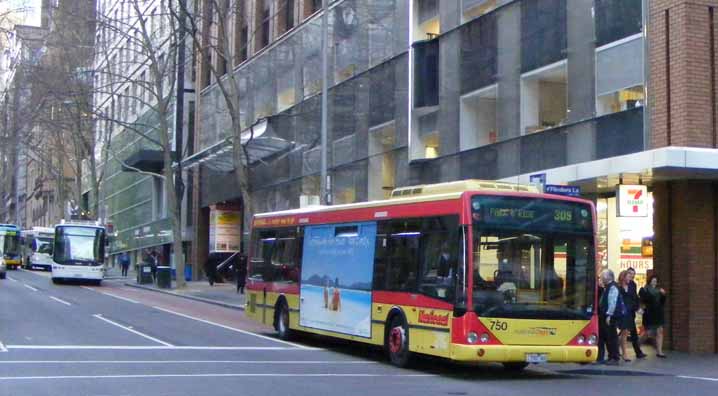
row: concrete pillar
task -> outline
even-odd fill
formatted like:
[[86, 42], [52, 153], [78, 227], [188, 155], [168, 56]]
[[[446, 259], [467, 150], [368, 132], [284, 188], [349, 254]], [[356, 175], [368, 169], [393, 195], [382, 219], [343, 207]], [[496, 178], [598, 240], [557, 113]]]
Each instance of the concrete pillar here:
[[715, 200], [718, 196], [718, 184], [706, 181], [677, 181], [657, 183], [654, 186], [655, 211], [654, 216], [654, 267], [661, 283], [668, 293], [666, 309], [666, 345], [675, 350], [696, 353], [718, 353], [718, 309], [718, 295], [717, 234], [718, 205]]

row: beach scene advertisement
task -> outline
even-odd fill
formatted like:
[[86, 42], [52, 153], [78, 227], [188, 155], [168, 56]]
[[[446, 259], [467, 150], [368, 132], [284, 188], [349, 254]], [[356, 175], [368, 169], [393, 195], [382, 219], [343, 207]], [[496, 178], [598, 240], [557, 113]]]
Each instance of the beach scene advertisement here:
[[304, 257], [301, 276], [300, 299], [300, 326], [369, 338], [371, 334], [371, 294], [374, 258], [374, 245], [376, 237], [376, 223], [361, 223], [336, 226], [306, 227], [304, 241]]

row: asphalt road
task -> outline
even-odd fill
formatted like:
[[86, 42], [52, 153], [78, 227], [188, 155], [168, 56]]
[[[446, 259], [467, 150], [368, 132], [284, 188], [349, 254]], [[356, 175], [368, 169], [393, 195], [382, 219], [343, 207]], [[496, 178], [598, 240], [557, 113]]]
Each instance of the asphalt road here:
[[0, 280], [0, 396], [32, 396], [36, 395], [69, 396], [121, 396], [150, 395], [154, 396], [249, 395], [486, 395], [603, 395], [610, 391], [633, 395], [718, 395], [718, 377], [686, 378], [679, 373], [626, 370], [607, 371], [595, 366], [535, 366], [519, 374], [508, 374], [499, 366], [458, 366], [439, 360], [421, 359], [414, 369], [397, 369], [387, 364], [378, 350], [307, 336], [292, 344], [275, 339], [270, 330], [246, 319], [242, 312], [156, 293], [124, 287], [119, 283], [105, 282], [102, 287], [51, 284], [47, 273], [10, 271], [6, 280]]

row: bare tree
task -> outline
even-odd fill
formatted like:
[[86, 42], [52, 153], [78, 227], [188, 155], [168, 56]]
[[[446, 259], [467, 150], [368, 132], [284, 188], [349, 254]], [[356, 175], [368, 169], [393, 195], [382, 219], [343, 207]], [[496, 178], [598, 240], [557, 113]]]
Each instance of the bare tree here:
[[[93, 111], [99, 123], [111, 128], [109, 139], [118, 131], [123, 131], [136, 137], [140, 144], [160, 152], [163, 168], [156, 172], [131, 167], [110, 143], [104, 146], [104, 162], [117, 161], [126, 169], [161, 179], [166, 193], [173, 237], [173, 245], [177, 274], [184, 274], [184, 258], [182, 252], [182, 235], [180, 209], [180, 203], [175, 193], [175, 178], [177, 170], [174, 154], [174, 126], [171, 121], [175, 106], [176, 64], [177, 49], [184, 44], [178, 33], [176, 19], [170, 17], [170, 9], [176, 6], [167, 1], [124, 0], [118, 3], [111, 15], [108, 10], [97, 16], [98, 30], [102, 32], [98, 41], [96, 64], [102, 66], [95, 70], [97, 76], [95, 85], [96, 105]], [[185, 285], [183, 276], [177, 276], [177, 288]], [[137, 117], [141, 113], [148, 116]]]

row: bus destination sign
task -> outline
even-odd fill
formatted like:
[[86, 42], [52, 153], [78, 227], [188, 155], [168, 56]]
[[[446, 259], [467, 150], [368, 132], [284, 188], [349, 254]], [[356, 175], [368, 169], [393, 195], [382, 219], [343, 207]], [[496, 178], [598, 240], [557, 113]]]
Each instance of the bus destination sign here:
[[589, 206], [585, 204], [555, 200], [528, 198], [505, 197], [475, 196], [472, 201], [472, 212], [473, 220], [483, 225], [499, 228], [504, 228], [550, 232], [590, 232], [592, 227], [592, 218]]

